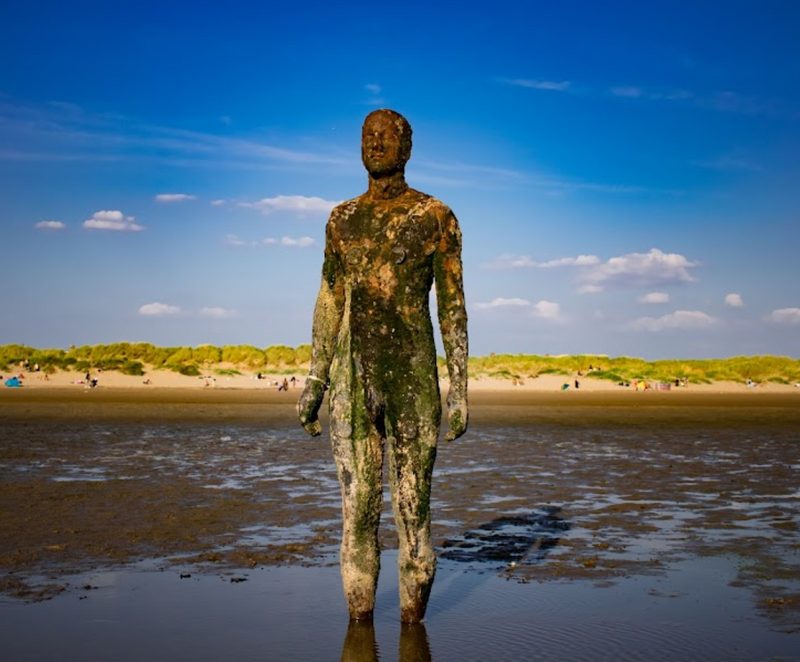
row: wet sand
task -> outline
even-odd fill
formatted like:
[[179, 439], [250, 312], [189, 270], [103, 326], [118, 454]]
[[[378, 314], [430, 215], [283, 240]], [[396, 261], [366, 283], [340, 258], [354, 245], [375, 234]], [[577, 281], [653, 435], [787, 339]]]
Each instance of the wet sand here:
[[[556, 602], [570, 594], [560, 620], [580, 618], [583, 599], [602, 612], [603, 598], [593, 588], [610, 597], [646, 585], [651, 599], [691, 595], [685, 579], [705, 563], [724, 577], [703, 589], [718, 596], [732, 590], [747, 607], [746, 615], [714, 622], [719, 643], [736, 634], [736, 618], [757, 622], [760, 632], [777, 632], [800, 643], [800, 498], [796, 477], [800, 464], [800, 401], [795, 393], [478, 392], [472, 393], [471, 431], [459, 441], [441, 444], [434, 481], [434, 541], [441, 561], [428, 628], [471, 605], [476, 620], [481, 610], [470, 595], [505, 603], [519, 598], [523, 614], [543, 592]], [[347, 620], [335, 567], [339, 533], [338, 486], [327, 440], [307, 437], [293, 420], [297, 392], [220, 389], [47, 389], [13, 389], [0, 394], [4, 440], [0, 446], [0, 589], [17, 610], [37, 601], [94, 600], [105, 584], [97, 578], [116, 573], [114, 584], [136, 581], [137, 563], [159, 568], [178, 584], [147, 580], [148, 590], [186, 593], [187, 574], [207, 588], [216, 577], [232, 592], [237, 577], [258, 586], [287, 572], [281, 591], [305, 595], [300, 572], [324, 572], [326, 612], [337, 623]], [[385, 622], [396, 621], [396, 597], [390, 588], [379, 600]], [[700, 642], [686, 641], [681, 659], [753, 659], [732, 655], [695, 657]], [[392, 551], [395, 541], [388, 501], [382, 531], [383, 548]], [[506, 642], [532, 651], [535, 643], [520, 632], [506, 634]], [[573, 659], [597, 660], [588, 648]], [[391, 561], [384, 560], [384, 574], [391, 578]], [[321, 608], [311, 596], [311, 611]], [[252, 659], [287, 659], [265, 655]]]

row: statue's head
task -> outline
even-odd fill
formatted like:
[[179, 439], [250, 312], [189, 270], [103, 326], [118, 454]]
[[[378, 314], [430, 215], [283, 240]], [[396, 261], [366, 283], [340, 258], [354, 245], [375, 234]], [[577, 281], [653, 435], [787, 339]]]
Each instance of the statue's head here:
[[387, 109], [382, 109], [371, 112], [366, 118], [362, 130], [362, 161], [368, 172], [374, 177], [382, 177], [404, 171], [405, 165], [410, 158], [412, 145], [412, 130], [410, 125], [404, 117], [395, 111]]

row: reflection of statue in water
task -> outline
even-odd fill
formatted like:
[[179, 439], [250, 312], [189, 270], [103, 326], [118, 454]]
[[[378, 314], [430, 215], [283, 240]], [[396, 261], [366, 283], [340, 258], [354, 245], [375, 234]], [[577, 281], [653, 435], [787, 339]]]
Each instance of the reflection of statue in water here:
[[[378, 662], [380, 658], [378, 647], [375, 637], [375, 631], [372, 622], [350, 621], [342, 650], [341, 662]], [[424, 623], [402, 624], [400, 631], [398, 658], [401, 662], [431, 662], [432, 657]]]
[[352, 620], [372, 617], [379, 569], [378, 528], [382, 504], [382, 473], [384, 446], [388, 443], [390, 485], [398, 534], [401, 620], [413, 624], [423, 619], [437, 563], [430, 539], [430, 488], [441, 419], [441, 406], [432, 323], [429, 310], [429, 292], [435, 279], [438, 313], [450, 380], [448, 399], [449, 441], [462, 435], [467, 429], [467, 323], [462, 283], [461, 238], [457, 220], [447, 205], [406, 185], [403, 171], [411, 153], [411, 128], [406, 119], [392, 110], [378, 110], [366, 117], [362, 134], [362, 160], [369, 174], [368, 192], [333, 209], [327, 225], [322, 282], [314, 313], [312, 358], [309, 378], [297, 407], [303, 427], [313, 436], [322, 433], [317, 416], [326, 386], [330, 382], [331, 439], [342, 491], [344, 529], [341, 550], [341, 573]]

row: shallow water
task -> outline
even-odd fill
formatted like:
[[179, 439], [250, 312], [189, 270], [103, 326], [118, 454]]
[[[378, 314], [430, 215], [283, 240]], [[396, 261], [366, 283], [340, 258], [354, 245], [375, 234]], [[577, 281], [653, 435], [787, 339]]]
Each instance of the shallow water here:
[[[499, 410], [480, 416], [466, 438], [439, 448], [433, 491], [434, 538], [440, 562], [425, 628], [400, 628], [395, 543], [387, 493], [382, 538], [385, 549], [374, 627], [350, 627], [335, 560], [339, 533], [339, 489], [327, 441], [307, 438], [289, 416], [265, 429], [251, 424], [112, 422], [79, 423], [9, 422], [0, 454], [4, 518], [0, 552], [3, 573], [30, 586], [55, 585], [44, 602], [0, 596], [0, 660], [219, 660], [586, 660], [800, 660], [800, 494], [795, 477], [800, 464], [800, 430], [765, 426], [688, 425], [685, 411], [680, 426], [528, 424], [524, 415]], [[54, 512], [59, 499], [76, 506]], [[27, 545], [27, 557], [14, 551]]]
[[7, 599], [0, 602], [3, 659], [24, 662], [63, 660], [169, 661], [182, 660], [324, 661], [431, 660], [442, 662], [466, 660], [562, 660], [594, 662], [800, 660], [797, 636], [771, 630], [753, 611], [749, 591], [728, 584], [736, 574], [736, 559], [721, 557], [680, 562], [662, 577], [629, 578], [604, 588], [580, 582], [518, 583], [491, 572], [472, 572], [455, 563], [441, 563], [424, 627], [401, 627], [397, 618], [395, 553], [386, 551], [374, 624], [353, 626], [348, 636], [347, 614], [336, 567], [279, 567], [218, 575], [194, 575], [182, 579], [179, 571], [134, 569], [89, 573], [73, 579], [82, 588], [36, 604], [18, 604]]

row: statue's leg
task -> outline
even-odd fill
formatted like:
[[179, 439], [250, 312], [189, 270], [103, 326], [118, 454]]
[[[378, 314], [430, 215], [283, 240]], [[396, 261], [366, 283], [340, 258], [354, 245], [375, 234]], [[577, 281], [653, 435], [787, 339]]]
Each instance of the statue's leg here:
[[389, 438], [389, 462], [393, 507], [399, 539], [399, 581], [401, 612], [401, 620], [405, 623], [419, 623], [424, 617], [436, 569], [436, 559], [431, 539], [430, 528], [431, 519], [430, 512], [431, 484], [441, 412], [438, 395], [433, 405], [427, 408], [417, 403], [417, 409], [400, 415], [393, 425]]
[[343, 530], [340, 561], [343, 584], [351, 619], [362, 620], [371, 618], [374, 609], [375, 595], [380, 567], [378, 533], [382, 502], [382, 466], [384, 447], [384, 439], [367, 413], [363, 400], [354, 400], [360, 389], [331, 393], [331, 439], [342, 493]]

